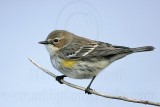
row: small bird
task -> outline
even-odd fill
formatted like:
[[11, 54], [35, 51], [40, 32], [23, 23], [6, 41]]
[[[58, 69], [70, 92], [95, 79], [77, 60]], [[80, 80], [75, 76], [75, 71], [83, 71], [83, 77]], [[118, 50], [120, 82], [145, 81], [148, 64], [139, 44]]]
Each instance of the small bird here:
[[89, 90], [91, 90], [91, 88], [90, 87], [96, 76], [105, 68], [115, 61], [124, 57], [127, 55], [138, 52], [149, 51], [155, 50], [153, 46], [147, 46], [135, 48], [128, 48], [130, 47], [111, 45], [111, 44], [93, 40], [78, 36], [70, 32], [63, 30], [55, 30], [50, 33], [45, 41], [38, 42], [41, 44], [44, 44], [46, 47], [50, 55], [50, 59], [53, 66], [56, 69], [64, 75], [58, 76], [56, 78], [57, 81], [62, 84], [61, 80], [65, 77], [67, 77], [77, 79], [91, 79], [91, 81], [87, 87], [84, 93], [91, 94]]

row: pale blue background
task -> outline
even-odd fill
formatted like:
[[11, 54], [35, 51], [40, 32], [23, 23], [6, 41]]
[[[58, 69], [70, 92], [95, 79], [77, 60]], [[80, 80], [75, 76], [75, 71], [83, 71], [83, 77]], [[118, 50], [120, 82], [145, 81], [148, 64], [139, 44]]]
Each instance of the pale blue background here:
[[[133, 98], [156, 101], [160, 103], [160, 0], [42, 0], [1, 0], [0, 3], [0, 75], [0, 107], [80, 107], [84, 106], [97, 107], [146, 107], [146, 105], [137, 104], [103, 98], [93, 95], [87, 95], [83, 92], [57, 83], [54, 79], [46, 74], [29, 62], [28, 57], [33, 58], [38, 63], [42, 65], [49, 70], [59, 75], [61, 74], [55, 70], [50, 63], [49, 56], [44, 46], [38, 44], [39, 41], [44, 40], [51, 31], [57, 29], [63, 29], [68, 30], [74, 33], [88, 38], [111, 43], [113, 44], [134, 47], [148, 45], [152, 45], [156, 47], [156, 51], [130, 55], [114, 63], [106, 69], [97, 77], [92, 86], [92, 88], [97, 91], [112, 95], [125, 96]], [[83, 86], [87, 86], [90, 80], [84, 80], [66, 79], [71, 82]]]

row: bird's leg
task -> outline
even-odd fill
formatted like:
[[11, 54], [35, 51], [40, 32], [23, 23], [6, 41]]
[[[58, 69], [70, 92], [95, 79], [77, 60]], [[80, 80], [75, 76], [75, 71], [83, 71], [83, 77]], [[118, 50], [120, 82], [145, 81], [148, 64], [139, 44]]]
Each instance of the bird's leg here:
[[62, 80], [63, 80], [63, 78], [67, 76], [64, 75], [60, 75], [62, 76], [57, 76], [56, 79], [60, 84], [64, 84], [60, 81]]
[[90, 94], [92, 94], [88, 91], [93, 89], [90, 88], [90, 87], [94, 80], [96, 76], [94, 76], [89, 84], [85, 90], [85, 93]]

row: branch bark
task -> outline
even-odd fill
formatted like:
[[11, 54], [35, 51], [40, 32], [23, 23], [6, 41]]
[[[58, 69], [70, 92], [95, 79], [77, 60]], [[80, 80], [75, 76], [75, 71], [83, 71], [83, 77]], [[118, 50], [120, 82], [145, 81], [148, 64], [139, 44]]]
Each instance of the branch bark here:
[[[143, 104], [149, 105], [158, 106], [160, 107], [160, 103], [156, 102], [149, 101], [145, 100], [134, 99], [121, 96], [114, 96], [101, 93], [97, 92], [94, 90], [90, 90], [88, 91], [92, 94], [106, 98], [120, 100], [128, 102], [138, 103]], [[32, 59], [28, 58], [33, 64], [46, 73], [51, 76], [55, 78], [57, 77], [55, 74], [47, 70], [38, 64], [34, 61]], [[64, 80], [61, 80], [62, 83], [70, 87], [80, 90], [85, 91], [86, 88], [73, 84], [68, 82]]]

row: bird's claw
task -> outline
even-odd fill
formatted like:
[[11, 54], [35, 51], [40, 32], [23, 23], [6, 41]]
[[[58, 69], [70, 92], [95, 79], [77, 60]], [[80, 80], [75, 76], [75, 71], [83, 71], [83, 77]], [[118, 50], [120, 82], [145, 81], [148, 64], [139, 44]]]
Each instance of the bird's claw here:
[[94, 90], [89, 87], [88, 86], [85, 90], [85, 94], [93, 94], [89, 91]]
[[57, 76], [56, 79], [60, 84], [64, 84], [63, 83], [61, 80], [65, 79], [63, 78], [67, 76], [63, 75], [61, 76]]

